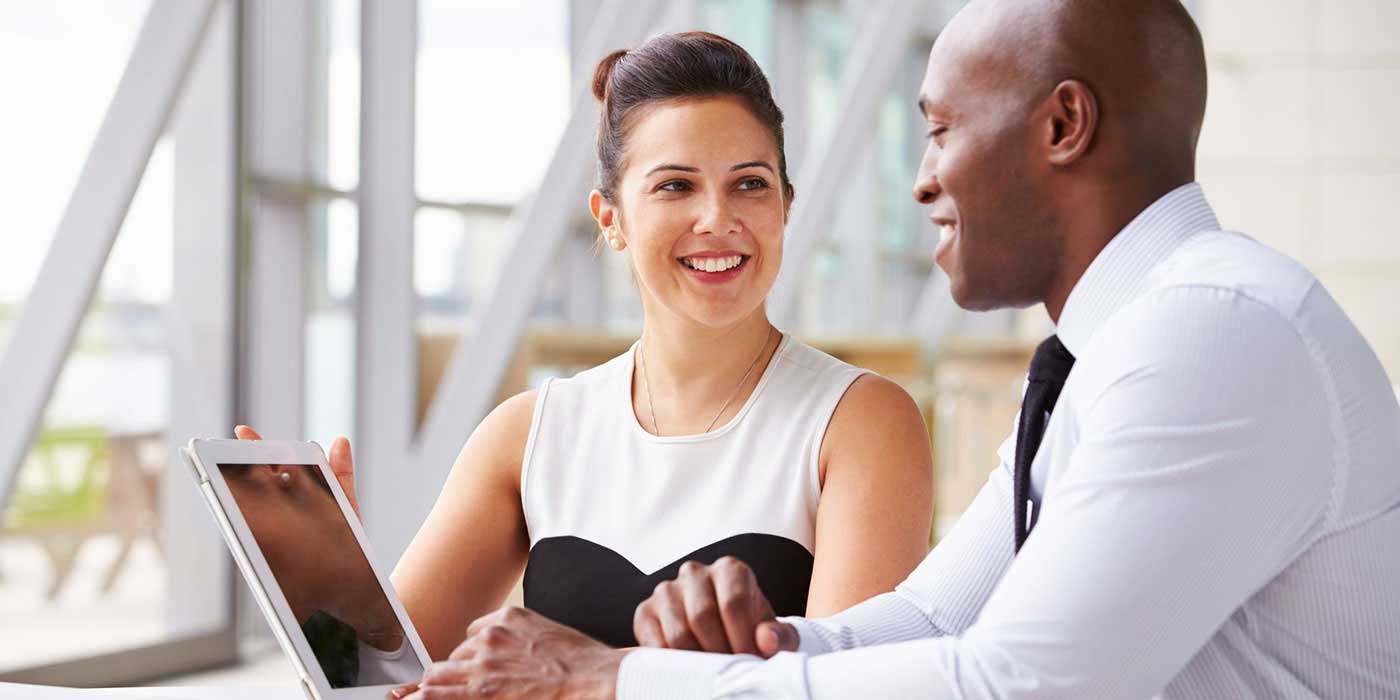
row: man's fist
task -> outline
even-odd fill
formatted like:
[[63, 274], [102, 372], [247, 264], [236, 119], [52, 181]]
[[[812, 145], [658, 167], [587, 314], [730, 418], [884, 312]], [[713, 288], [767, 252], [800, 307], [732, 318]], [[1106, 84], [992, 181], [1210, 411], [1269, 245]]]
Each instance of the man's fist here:
[[653, 594], [637, 608], [634, 618], [634, 633], [640, 645], [645, 646], [713, 652], [756, 654], [767, 658], [781, 651], [796, 651], [799, 642], [796, 628], [777, 621], [771, 605], [762, 592], [750, 567], [734, 557], [724, 557], [709, 566], [687, 561], [681, 568], [677, 579], [659, 584]]

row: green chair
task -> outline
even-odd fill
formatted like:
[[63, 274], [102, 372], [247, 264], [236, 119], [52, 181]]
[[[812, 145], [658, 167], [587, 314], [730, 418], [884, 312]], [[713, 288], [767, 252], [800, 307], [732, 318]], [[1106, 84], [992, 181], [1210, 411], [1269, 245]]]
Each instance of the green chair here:
[[[54, 575], [47, 594], [50, 599], [56, 597], [69, 576], [84, 540], [102, 531], [105, 518], [110, 464], [106, 431], [100, 426], [46, 429], [42, 431], [18, 479], [4, 518], [4, 529], [8, 534], [31, 537], [39, 542], [51, 560]], [[64, 479], [64, 454], [80, 454], [76, 478]]]

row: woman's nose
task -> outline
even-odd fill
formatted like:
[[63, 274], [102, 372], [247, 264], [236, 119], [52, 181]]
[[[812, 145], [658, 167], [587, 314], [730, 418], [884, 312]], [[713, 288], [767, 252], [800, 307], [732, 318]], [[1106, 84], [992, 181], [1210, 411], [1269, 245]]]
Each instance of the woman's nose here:
[[695, 228], [695, 232], [700, 234], [711, 233], [723, 234], [736, 232], [741, 228], [734, 208], [720, 196], [706, 199], [698, 216]]

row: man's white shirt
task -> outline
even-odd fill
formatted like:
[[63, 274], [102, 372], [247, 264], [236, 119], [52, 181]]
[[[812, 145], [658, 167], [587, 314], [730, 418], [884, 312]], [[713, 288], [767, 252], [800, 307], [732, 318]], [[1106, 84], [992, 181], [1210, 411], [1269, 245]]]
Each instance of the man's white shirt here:
[[955, 527], [899, 587], [828, 619], [789, 618], [801, 634], [801, 650], [769, 659], [653, 649], [636, 650], [623, 659], [618, 699], [919, 698], [1373, 698], [1400, 696], [1400, 407], [1376, 355], [1316, 278], [1300, 265], [1241, 234], [1222, 232], [1198, 184], [1177, 188], [1144, 211], [1101, 252], [1071, 292], [1056, 331], [1076, 360], [1032, 466], [1032, 496], [1042, 512], [1020, 555], [1013, 556], [1011, 471], [1015, 433], [999, 449], [1000, 465]]

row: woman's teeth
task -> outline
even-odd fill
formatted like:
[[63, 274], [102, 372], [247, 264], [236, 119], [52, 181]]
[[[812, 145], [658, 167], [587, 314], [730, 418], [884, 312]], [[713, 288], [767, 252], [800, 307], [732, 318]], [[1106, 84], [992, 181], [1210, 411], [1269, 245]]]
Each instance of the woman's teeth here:
[[743, 256], [720, 257], [720, 258], [713, 257], [699, 258], [701, 257], [682, 258], [681, 262], [688, 267], [696, 270], [708, 272], [723, 272], [737, 267], [744, 260]]

